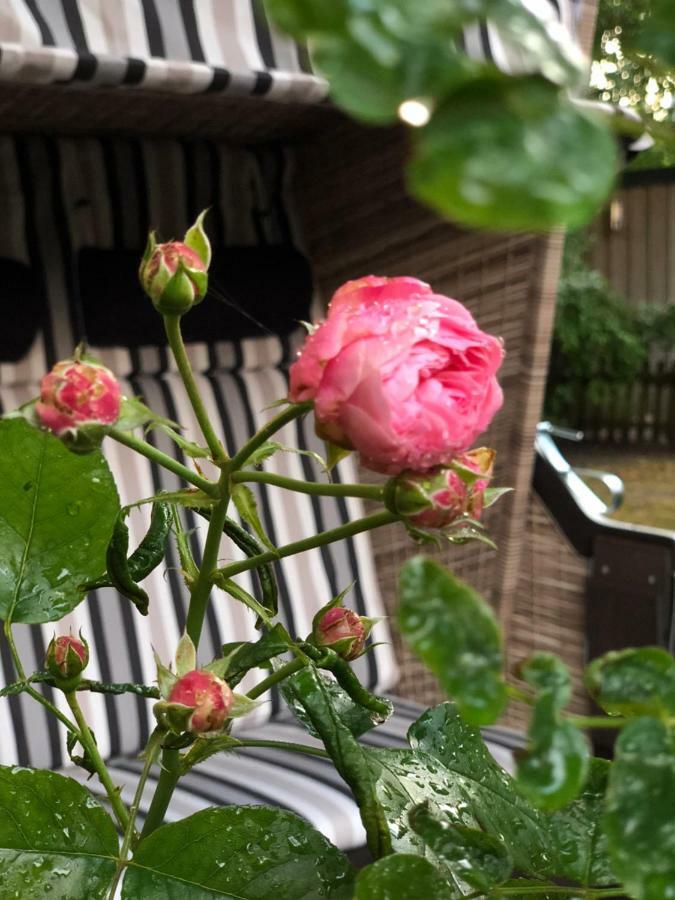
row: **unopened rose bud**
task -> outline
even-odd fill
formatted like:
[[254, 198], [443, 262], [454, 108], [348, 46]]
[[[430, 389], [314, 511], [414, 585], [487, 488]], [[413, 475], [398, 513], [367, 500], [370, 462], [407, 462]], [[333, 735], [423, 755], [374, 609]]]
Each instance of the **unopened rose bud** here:
[[448, 467], [439, 468], [429, 473], [404, 473], [392, 481], [389, 493], [394, 512], [408, 519], [411, 524], [419, 528], [438, 529], [446, 528], [464, 516], [479, 520], [485, 503], [485, 492], [492, 476], [495, 452], [485, 448], [475, 450], [466, 452], [456, 457]]
[[370, 630], [370, 623], [364, 620], [350, 609], [338, 606], [330, 608], [316, 619], [314, 623], [312, 639], [315, 645], [332, 649], [344, 659], [352, 660], [358, 657], [363, 651], [366, 639]]
[[[65, 360], [58, 363], [41, 379], [40, 398], [35, 407], [35, 413], [40, 423], [59, 437], [75, 438], [81, 432], [86, 432], [87, 428], [96, 432], [95, 445], [102, 440], [101, 427], [114, 424], [119, 419], [121, 398], [120, 386], [112, 372], [103, 366], [87, 361]], [[82, 449], [93, 449], [89, 446]]]
[[89, 652], [87, 643], [81, 638], [76, 638], [71, 635], [53, 636], [47, 649], [45, 663], [47, 670], [60, 682], [72, 682], [77, 680], [89, 662]]
[[221, 729], [229, 715], [233, 702], [233, 693], [225, 681], [205, 670], [194, 670], [182, 676], [174, 683], [168, 698], [168, 704], [179, 704], [192, 710], [185, 724], [186, 730], [197, 733], [215, 732]]
[[208, 286], [208, 269], [211, 253], [209, 241], [203, 228], [203, 212], [185, 235], [183, 241], [173, 241], [157, 244], [154, 233], [150, 234], [148, 242], [139, 270], [139, 278], [142, 288], [151, 299], [156, 309], [163, 315], [182, 315], [205, 297]]

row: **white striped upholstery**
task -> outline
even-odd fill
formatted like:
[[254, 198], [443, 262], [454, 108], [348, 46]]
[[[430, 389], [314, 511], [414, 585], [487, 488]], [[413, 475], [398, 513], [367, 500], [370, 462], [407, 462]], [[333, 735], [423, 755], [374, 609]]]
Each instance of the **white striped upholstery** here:
[[92, 86], [122, 86], [185, 93], [217, 92], [235, 96], [262, 96], [279, 101], [320, 102], [328, 92], [325, 82], [311, 73], [304, 50], [269, 26], [262, 0], [62, 0], [5, 0], [0, 6], [0, 80]]
[[[115, 0], [8, 0], [0, 6], [0, 80], [40, 83], [138, 87], [146, 89], [190, 93], [217, 92], [241, 96], [250, 95], [308, 103], [321, 102], [329, 92], [325, 80], [312, 74], [306, 51], [270, 26], [262, 0]], [[501, 70], [515, 75], [531, 71], [531, 63], [516, 43], [506, 38], [491, 22], [467, 26], [462, 35], [462, 44], [470, 57], [494, 62]], [[575, 37], [579, 0], [522, 0], [524, 5], [547, 24], [551, 36], [572, 55], [578, 54]]]

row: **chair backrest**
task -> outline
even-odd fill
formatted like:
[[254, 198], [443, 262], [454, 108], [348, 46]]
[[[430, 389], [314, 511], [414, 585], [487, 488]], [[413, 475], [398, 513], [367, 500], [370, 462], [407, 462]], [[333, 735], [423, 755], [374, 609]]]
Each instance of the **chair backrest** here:
[[[286, 393], [286, 369], [299, 339], [297, 320], [309, 318], [313, 284], [308, 264], [300, 250], [287, 193], [290, 157], [278, 147], [242, 149], [201, 142], [65, 140], [3, 138], [0, 142], [0, 194], [6, 214], [0, 224], [0, 285], [8, 285], [5, 303], [15, 303], [16, 337], [8, 319], [2, 341], [8, 361], [0, 363], [0, 400], [5, 411], [37, 395], [40, 377], [55, 360], [70, 354], [78, 340], [87, 338], [94, 352], [123, 379], [125, 392], [143, 396], [152, 408], [186, 426], [188, 436], [197, 437], [196, 425], [163, 342], [156, 315], [136, 284], [135, 271], [149, 223], [167, 237], [181, 234], [200, 208], [211, 205], [209, 229], [214, 240], [213, 295], [185, 319], [188, 347], [207, 406], [230, 446], [237, 446], [273, 413], [267, 408]], [[167, 569], [159, 568], [146, 582], [152, 599], [150, 615], [145, 619], [111, 589], [98, 591], [63, 623], [83, 630], [92, 643], [91, 678], [153, 682], [152, 645], [164, 660], [169, 660], [184, 625], [187, 599], [175, 556], [170, 554]], [[382, 615], [369, 538], [362, 537], [286, 560], [278, 568], [283, 619], [294, 633], [305, 636], [317, 608], [356, 578], [351, 602], [362, 613]], [[67, 762], [62, 736], [34, 702], [18, 696], [0, 703], [0, 762], [57, 766]], [[262, 518], [273, 541], [282, 544], [362, 515], [361, 503], [261, 489], [256, 491]], [[137, 698], [86, 695], [83, 699], [104, 754], [137, 753], [153, 724], [150, 704]], [[124, 503], [177, 486], [177, 479], [109, 441], [105, 448]], [[201, 652], [206, 661], [224, 642], [255, 637], [252, 615], [220, 593], [210, 606]], [[390, 646], [378, 646], [357, 665], [369, 685], [385, 690], [396, 682], [397, 670]], [[27, 670], [39, 668], [54, 625], [14, 628]], [[298, 478], [320, 477], [309, 458], [282, 452], [266, 464], [271, 470]], [[288, 425], [278, 436], [283, 444], [322, 451], [309, 420]], [[147, 524], [147, 511], [130, 516], [131, 541], [139, 540]], [[205, 528], [188, 512], [194, 551], [198, 557]], [[5, 642], [1, 645], [0, 683], [14, 678]], [[182, 458], [179, 450], [163, 435], [154, 431], [149, 438], [167, 452]], [[335, 477], [355, 481], [354, 463], [345, 459]], [[240, 552], [224, 540], [222, 559], [237, 558]], [[275, 700], [255, 713], [259, 721], [274, 713]], [[255, 592], [253, 582], [245, 573], [240, 583]], [[376, 638], [387, 640], [385, 624]]]

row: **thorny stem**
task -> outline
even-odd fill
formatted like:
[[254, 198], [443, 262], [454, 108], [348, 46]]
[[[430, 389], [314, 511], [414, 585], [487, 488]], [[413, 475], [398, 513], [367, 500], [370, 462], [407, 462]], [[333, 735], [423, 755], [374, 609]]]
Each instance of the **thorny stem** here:
[[67, 691], [65, 697], [79, 728], [78, 738], [94, 767], [101, 783], [105, 789], [115, 815], [121, 828], [125, 830], [129, 827], [129, 814], [120, 796], [118, 788], [114, 785], [106, 766], [99, 752], [95, 741], [79, 705], [75, 691]]
[[180, 327], [180, 316], [174, 315], [163, 316], [167, 338], [178, 368], [179, 372], [198, 422], [214, 461], [218, 464], [226, 462], [228, 458], [224, 448], [212, 425], [197, 386], [183, 340]]
[[240, 471], [232, 474], [232, 481], [237, 483], [244, 482], [251, 482], [267, 484], [300, 493], [322, 496], [346, 496], [357, 497], [379, 501], [383, 499], [384, 489], [382, 485], [374, 484], [325, 483], [306, 482], [262, 471]]
[[146, 837], [162, 824], [174, 790], [179, 778], [180, 753], [178, 749], [171, 749], [164, 747], [162, 756], [161, 770], [156, 789], [141, 834], [141, 839]]
[[227, 578], [264, 564], [333, 542], [398, 521], [399, 517], [388, 511], [381, 511], [328, 531], [321, 532], [317, 535], [298, 541], [244, 560], [232, 563], [220, 569], [218, 575]]
[[298, 671], [306, 665], [306, 659], [296, 658], [285, 664], [251, 689], [247, 695], [250, 699], [255, 699], [263, 694], [273, 686]]
[[112, 427], [108, 432], [108, 436], [120, 443], [132, 449], [171, 472], [177, 475], [187, 482], [200, 489], [210, 496], [217, 496], [217, 484], [194, 472], [186, 466], [164, 453], [154, 446], [129, 432]]
[[145, 751], [145, 763], [139, 779], [135, 794], [129, 812], [129, 821], [124, 833], [117, 870], [109, 895], [109, 900], [114, 900], [116, 890], [127, 860], [128, 855], [135, 837], [135, 822], [142, 798], [144, 788], [152, 766], [155, 762], [159, 752], [162, 739], [165, 733], [164, 729], [157, 727], [149, 738]]
[[302, 753], [323, 758], [330, 758], [329, 754], [324, 750], [307, 745], [291, 742], [280, 742], [269, 740], [263, 740], [248, 739], [244, 740], [240, 740], [230, 748], [235, 751], [243, 747], [256, 747], [269, 748], [287, 751]]
[[269, 437], [285, 425], [309, 411], [313, 407], [311, 402], [291, 404], [284, 410], [273, 418], [264, 426], [247, 442], [241, 448], [230, 461], [228, 465], [229, 470], [233, 473], [243, 466], [255, 450], [267, 441]]

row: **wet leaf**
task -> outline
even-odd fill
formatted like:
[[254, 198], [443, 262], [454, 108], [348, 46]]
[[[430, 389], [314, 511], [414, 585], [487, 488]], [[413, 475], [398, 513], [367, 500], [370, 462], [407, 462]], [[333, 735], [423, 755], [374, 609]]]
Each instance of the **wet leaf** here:
[[571, 680], [568, 669], [559, 657], [547, 652], [535, 652], [517, 668], [519, 676], [538, 692], [546, 692], [553, 698], [555, 709], [562, 709], [569, 701], [571, 694]]
[[338, 772], [349, 786], [359, 807], [359, 811], [368, 837], [368, 847], [376, 858], [389, 852], [391, 848], [391, 839], [387, 822], [379, 802], [375, 786], [375, 777], [369, 765], [369, 753], [359, 744], [336, 708], [325, 682], [313, 665], [308, 665], [286, 681], [291, 682], [297, 704], [302, 707], [312, 730], [322, 741]]
[[449, 887], [446, 880], [431, 863], [421, 857], [408, 854], [398, 853], [379, 860], [363, 869], [357, 877], [354, 900], [420, 900], [420, 898], [434, 898], [434, 900], [451, 900], [459, 895]]
[[0, 893], [7, 897], [19, 897], [23, 900], [39, 900], [51, 896], [73, 900], [94, 900], [106, 897], [115, 871], [118, 841], [114, 823], [86, 789], [73, 780], [51, 772], [16, 767], [0, 767], [0, 870], [3, 879]]
[[260, 667], [267, 667], [271, 659], [288, 651], [288, 642], [283, 632], [282, 626], [278, 624], [262, 635], [256, 642], [235, 642], [223, 645], [223, 657], [228, 661], [223, 676], [231, 687], [236, 686], [251, 668]]
[[615, 760], [611, 769], [603, 827], [607, 837], [614, 867], [632, 897], [642, 900], [664, 900], [675, 896], [675, 733], [657, 719], [642, 717], [630, 722], [622, 731], [615, 746]]
[[585, 684], [590, 694], [598, 705], [610, 714], [631, 715], [644, 715], [675, 714], [675, 658], [664, 649], [659, 647], [643, 647], [610, 652], [592, 662], [585, 672]]
[[476, 592], [435, 562], [418, 555], [401, 569], [398, 622], [401, 633], [415, 652], [439, 679], [443, 687], [454, 699], [461, 714], [472, 724], [488, 724], [494, 722], [505, 706], [506, 692], [502, 676], [502, 650], [499, 629], [491, 609]]
[[353, 870], [344, 855], [303, 819], [290, 812], [260, 806], [252, 807], [229, 807], [204, 810], [178, 822], [162, 826], [139, 844], [129, 865], [122, 889], [122, 900], [205, 900], [219, 896], [253, 900], [309, 899], [321, 896], [334, 900], [351, 900], [353, 889]]
[[590, 755], [585, 735], [568, 721], [558, 721], [549, 696], [540, 698], [535, 707], [528, 735], [529, 740], [526, 754], [518, 760], [517, 773], [517, 783], [520, 790], [537, 806], [545, 810], [559, 809], [574, 799], [580, 791], [587, 777]]
[[[383, 722], [382, 716], [354, 701], [340, 685], [330, 676], [322, 672], [317, 672], [317, 676], [323, 685], [326, 693], [337, 716], [355, 737], [361, 736]], [[281, 685], [281, 692], [289, 708], [298, 720], [313, 737], [320, 737], [313, 725], [298, 695], [296, 676], [292, 676]]]
[[436, 856], [444, 861], [451, 869], [455, 875], [474, 888], [484, 891], [505, 881], [511, 875], [513, 864], [508, 850], [503, 842], [481, 830], [454, 823], [433, 813], [426, 803], [413, 809], [408, 816], [412, 829], [423, 838], [426, 845], [431, 848]]
[[538, 77], [510, 77], [496, 75], [473, 81], [453, 94], [436, 113], [428, 125], [415, 131], [413, 156], [407, 175], [411, 192], [438, 212], [465, 225], [513, 231], [546, 230], [559, 225], [578, 226], [586, 223], [602, 206], [615, 180], [616, 145], [604, 124], [572, 105], [554, 86]]
[[555, 846], [553, 857], [561, 861], [565, 877], [581, 884], [599, 886], [609, 886], [619, 883], [610, 861], [607, 839], [601, 828], [601, 818], [604, 812], [605, 798], [610, 768], [608, 760], [593, 758], [590, 763], [589, 774], [581, 792], [573, 801], [562, 809], [548, 815], [545, 820]]
[[22, 418], [0, 420], [0, 543], [3, 549], [0, 565], [0, 618], [16, 622], [41, 623], [58, 619], [74, 608], [85, 596], [80, 586], [95, 579], [106, 567], [106, 552], [120, 508], [113, 477], [101, 453], [96, 451], [83, 455], [71, 453], [60, 440], [48, 433], [32, 427]]

